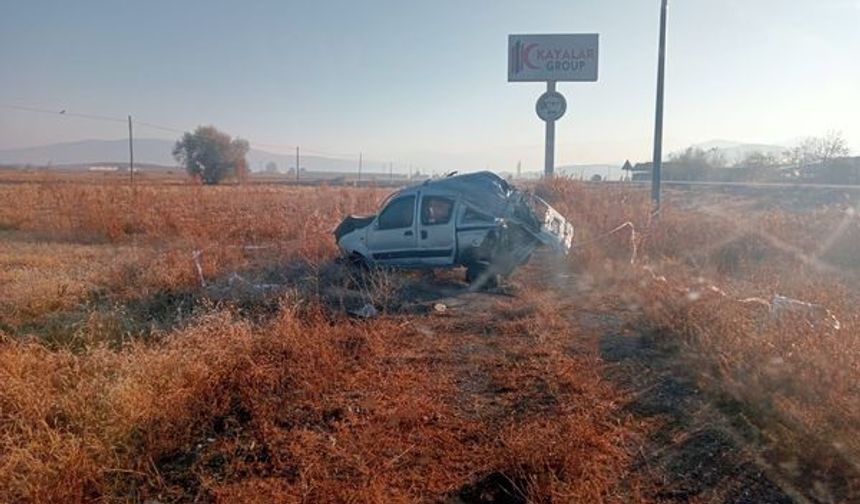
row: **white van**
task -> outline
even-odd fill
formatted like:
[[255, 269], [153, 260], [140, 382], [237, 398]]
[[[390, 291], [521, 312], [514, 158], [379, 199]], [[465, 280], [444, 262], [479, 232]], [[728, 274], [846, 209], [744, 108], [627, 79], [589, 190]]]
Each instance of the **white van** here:
[[484, 171], [429, 180], [421, 184], [405, 188], [388, 197], [377, 214], [368, 216], [348, 216], [334, 232], [340, 250], [351, 262], [368, 265], [385, 265], [412, 268], [428, 268], [466, 266], [468, 282], [481, 284], [491, 281], [498, 275], [507, 276], [519, 265], [526, 262], [535, 248], [542, 245], [565, 255], [570, 249], [574, 232], [573, 226], [556, 211], [540, 198], [515, 188], [493, 172]]

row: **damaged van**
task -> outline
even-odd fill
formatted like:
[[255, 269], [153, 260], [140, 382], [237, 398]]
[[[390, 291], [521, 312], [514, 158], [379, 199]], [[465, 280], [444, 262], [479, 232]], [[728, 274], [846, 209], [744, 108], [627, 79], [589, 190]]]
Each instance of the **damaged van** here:
[[483, 171], [434, 179], [403, 189], [389, 196], [375, 215], [347, 217], [334, 231], [337, 244], [344, 257], [354, 264], [394, 266], [408, 268], [431, 268], [465, 266], [467, 282], [479, 286], [494, 283], [499, 276], [507, 276], [518, 266], [526, 262], [537, 247], [545, 246], [560, 254], [566, 254], [572, 245], [574, 227], [560, 214], [539, 197], [516, 188], [494, 173]]

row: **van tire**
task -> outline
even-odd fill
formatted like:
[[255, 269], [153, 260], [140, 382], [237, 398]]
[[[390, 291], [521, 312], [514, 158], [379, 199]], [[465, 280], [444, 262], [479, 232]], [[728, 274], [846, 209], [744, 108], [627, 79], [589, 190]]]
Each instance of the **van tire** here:
[[466, 281], [469, 285], [471, 290], [477, 290], [492, 289], [497, 287], [499, 282], [499, 275], [491, 272], [489, 265], [482, 263], [472, 263], [467, 265], [466, 274]]
[[363, 271], [369, 270], [369, 264], [366, 258], [360, 254], [356, 253], [353, 253], [348, 256], [347, 263], [351, 266], [357, 268]]

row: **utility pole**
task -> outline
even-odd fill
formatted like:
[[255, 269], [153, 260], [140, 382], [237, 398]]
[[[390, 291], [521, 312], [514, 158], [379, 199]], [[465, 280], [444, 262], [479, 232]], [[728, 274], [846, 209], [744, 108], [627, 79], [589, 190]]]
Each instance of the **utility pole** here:
[[129, 172], [131, 191], [131, 206], [130, 210], [132, 223], [132, 242], [135, 253], [137, 249], [137, 234], [136, 201], [137, 203], [134, 175], [134, 163], [133, 140], [133, 125], [132, 117], [130, 114], [128, 117], [129, 141]]
[[299, 148], [297, 145], [296, 150], [296, 164], [295, 168], [296, 172], [296, 180], [298, 183], [300, 176], [300, 169], [299, 165], [300, 161]]
[[358, 172], [357, 185], [360, 185], [361, 181], [362, 169], [363, 157], [363, 153], [359, 152]]
[[666, 35], [666, 24], [667, 6], [668, 0], [661, 0], [660, 27], [658, 57], [658, 67], [656, 101], [655, 120], [654, 143], [652, 163], [652, 199], [654, 204], [655, 210], [659, 210], [661, 201], [661, 181], [663, 125], [664, 91], [665, 57]]
[[132, 115], [129, 115], [128, 118], [129, 142], [129, 164], [130, 184], [133, 190], [134, 186], [134, 166], [133, 143]]

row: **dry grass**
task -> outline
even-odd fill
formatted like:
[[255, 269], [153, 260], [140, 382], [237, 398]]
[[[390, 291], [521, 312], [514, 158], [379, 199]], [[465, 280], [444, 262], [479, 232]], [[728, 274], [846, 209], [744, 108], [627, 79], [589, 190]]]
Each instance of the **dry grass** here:
[[[860, 343], [859, 280], [860, 218], [853, 207], [844, 203], [803, 211], [775, 210], [751, 211], [755, 199], [673, 194], [657, 219], [649, 222], [646, 194], [622, 189], [583, 188], [563, 180], [541, 189], [570, 215], [593, 215], [583, 222], [586, 238], [594, 236], [594, 230], [611, 229], [613, 223], [631, 220], [637, 225], [639, 253], [637, 264], [619, 269], [631, 249], [627, 230], [606, 240], [602, 246], [578, 255], [585, 272], [606, 271], [603, 285], [592, 293], [602, 298], [611, 297], [613, 313], [627, 313], [631, 327], [643, 328], [667, 350], [678, 352], [682, 367], [719, 401], [730, 401], [729, 412], [753, 426], [765, 440], [762, 455], [790, 478], [814, 480], [829, 471], [842, 477], [841, 498], [860, 495]], [[811, 307], [773, 299], [776, 294], [811, 303]], [[825, 501], [841, 499], [823, 489], [814, 496]]]
[[[229, 502], [409, 502], [450, 496], [508, 492], [515, 501], [553, 502], [568, 499], [624, 502], [627, 455], [621, 447], [627, 428], [615, 419], [617, 394], [601, 382], [591, 359], [570, 357], [560, 350], [570, 335], [550, 321], [540, 297], [529, 303], [536, 307], [499, 324], [445, 318], [386, 318], [371, 322], [334, 321], [314, 307], [298, 312], [292, 299], [286, 298], [274, 317], [258, 326], [224, 312], [214, 312], [156, 345], [133, 344], [118, 352], [97, 346], [84, 353], [50, 351], [36, 341], [4, 341], [0, 355], [2, 423], [0, 479], [4, 501], [80, 502], [102, 499], [124, 501], [155, 497], [165, 501], [202, 499]], [[502, 304], [488, 312], [511, 313], [514, 307]], [[487, 330], [499, 335], [493, 345], [487, 341]]]
[[[563, 351], [574, 328], [558, 317], [550, 301], [536, 293], [514, 301], [489, 302], [480, 321], [471, 315], [390, 315], [358, 323], [328, 309], [351, 301], [341, 293], [356, 282], [325, 265], [334, 252], [329, 232], [342, 214], [372, 209], [385, 192], [373, 189], [140, 186], [133, 207], [127, 189], [115, 185], [22, 184], [0, 187], [10, 204], [2, 210], [3, 323], [7, 332], [0, 343], [0, 500], [14, 502], [140, 501], [150, 497], [165, 501], [407, 502], [461, 498], [478, 502], [488, 494], [517, 502], [577, 499], [620, 502], [635, 494], [636, 478], [627, 474], [628, 455], [622, 446], [628, 427], [616, 417], [618, 393], [601, 382], [593, 353], [575, 357]], [[397, 281], [384, 274], [370, 276], [355, 293], [381, 306], [400, 306]], [[273, 275], [289, 286], [269, 297], [250, 293], [250, 308], [226, 274], [237, 271], [254, 280]], [[137, 326], [162, 318], [168, 321], [152, 338], [135, 337]], [[172, 315], [187, 292], [199, 297], [193, 312], [182, 318]], [[201, 265], [208, 287], [201, 289], [192, 258], [194, 250], [203, 251]]]
[[195, 251], [200, 251], [204, 277], [213, 277], [225, 271], [240, 270], [265, 258], [285, 259], [303, 257], [319, 262], [331, 257], [335, 251], [330, 232], [343, 214], [373, 210], [386, 191], [321, 188], [260, 187], [140, 186], [134, 193], [122, 185], [49, 184], [0, 185], [0, 199], [7, 203], [0, 207], [0, 228], [5, 239], [0, 240], [0, 275], [5, 287], [0, 297], [0, 322], [16, 324], [83, 301], [88, 292], [98, 289], [111, 289], [126, 298], [145, 297], [161, 289], [182, 289], [200, 283], [191, 259]]
[[[141, 185], [134, 194], [118, 184], [19, 183], [0, 186], [0, 277], [0, 501], [61, 502], [211, 501], [230, 502], [483, 502], [625, 502], [654, 500], [653, 479], [631, 470], [631, 447], [649, 429], [621, 411], [626, 396], [605, 380], [594, 339], [578, 325], [576, 313], [606, 305], [638, 330], [649, 330], [715, 397], [728, 396], [768, 436], [796, 444], [773, 456], [796, 457], [814, 442], [819, 463], [835, 453], [857, 465], [860, 367], [856, 278], [857, 219], [834, 207], [806, 213], [753, 209], [742, 199], [692, 201], [684, 195], [672, 197], [658, 220], [649, 221], [647, 194], [624, 187], [583, 185], [561, 180], [535, 189], [576, 222], [579, 242], [598, 240], [571, 255], [572, 283], [553, 277], [549, 293], [539, 280], [524, 279], [516, 298], [475, 297], [445, 313], [404, 313], [402, 281], [384, 274], [358, 281], [327, 262], [335, 255], [330, 231], [343, 214], [372, 210], [388, 190], [251, 186], [215, 187]], [[815, 316], [774, 316], [760, 304], [737, 301], [777, 293], [826, 306], [843, 324], [838, 331], [825, 329]], [[344, 317], [342, 308], [371, 300], [386, 312], [367, 322]], [[242, 280], [283, 285], [272, 293], [242, 292]], [[629, 228], [603, 238], [602, 233], [630, 220], [637, 232], [632, 241]], [[196, 250], [206, 285], [203, 289], [192, 258]], [[575, 300], [550, 293], [575, 290]], [[630, 265], [633, 242], [639, 253]]]

